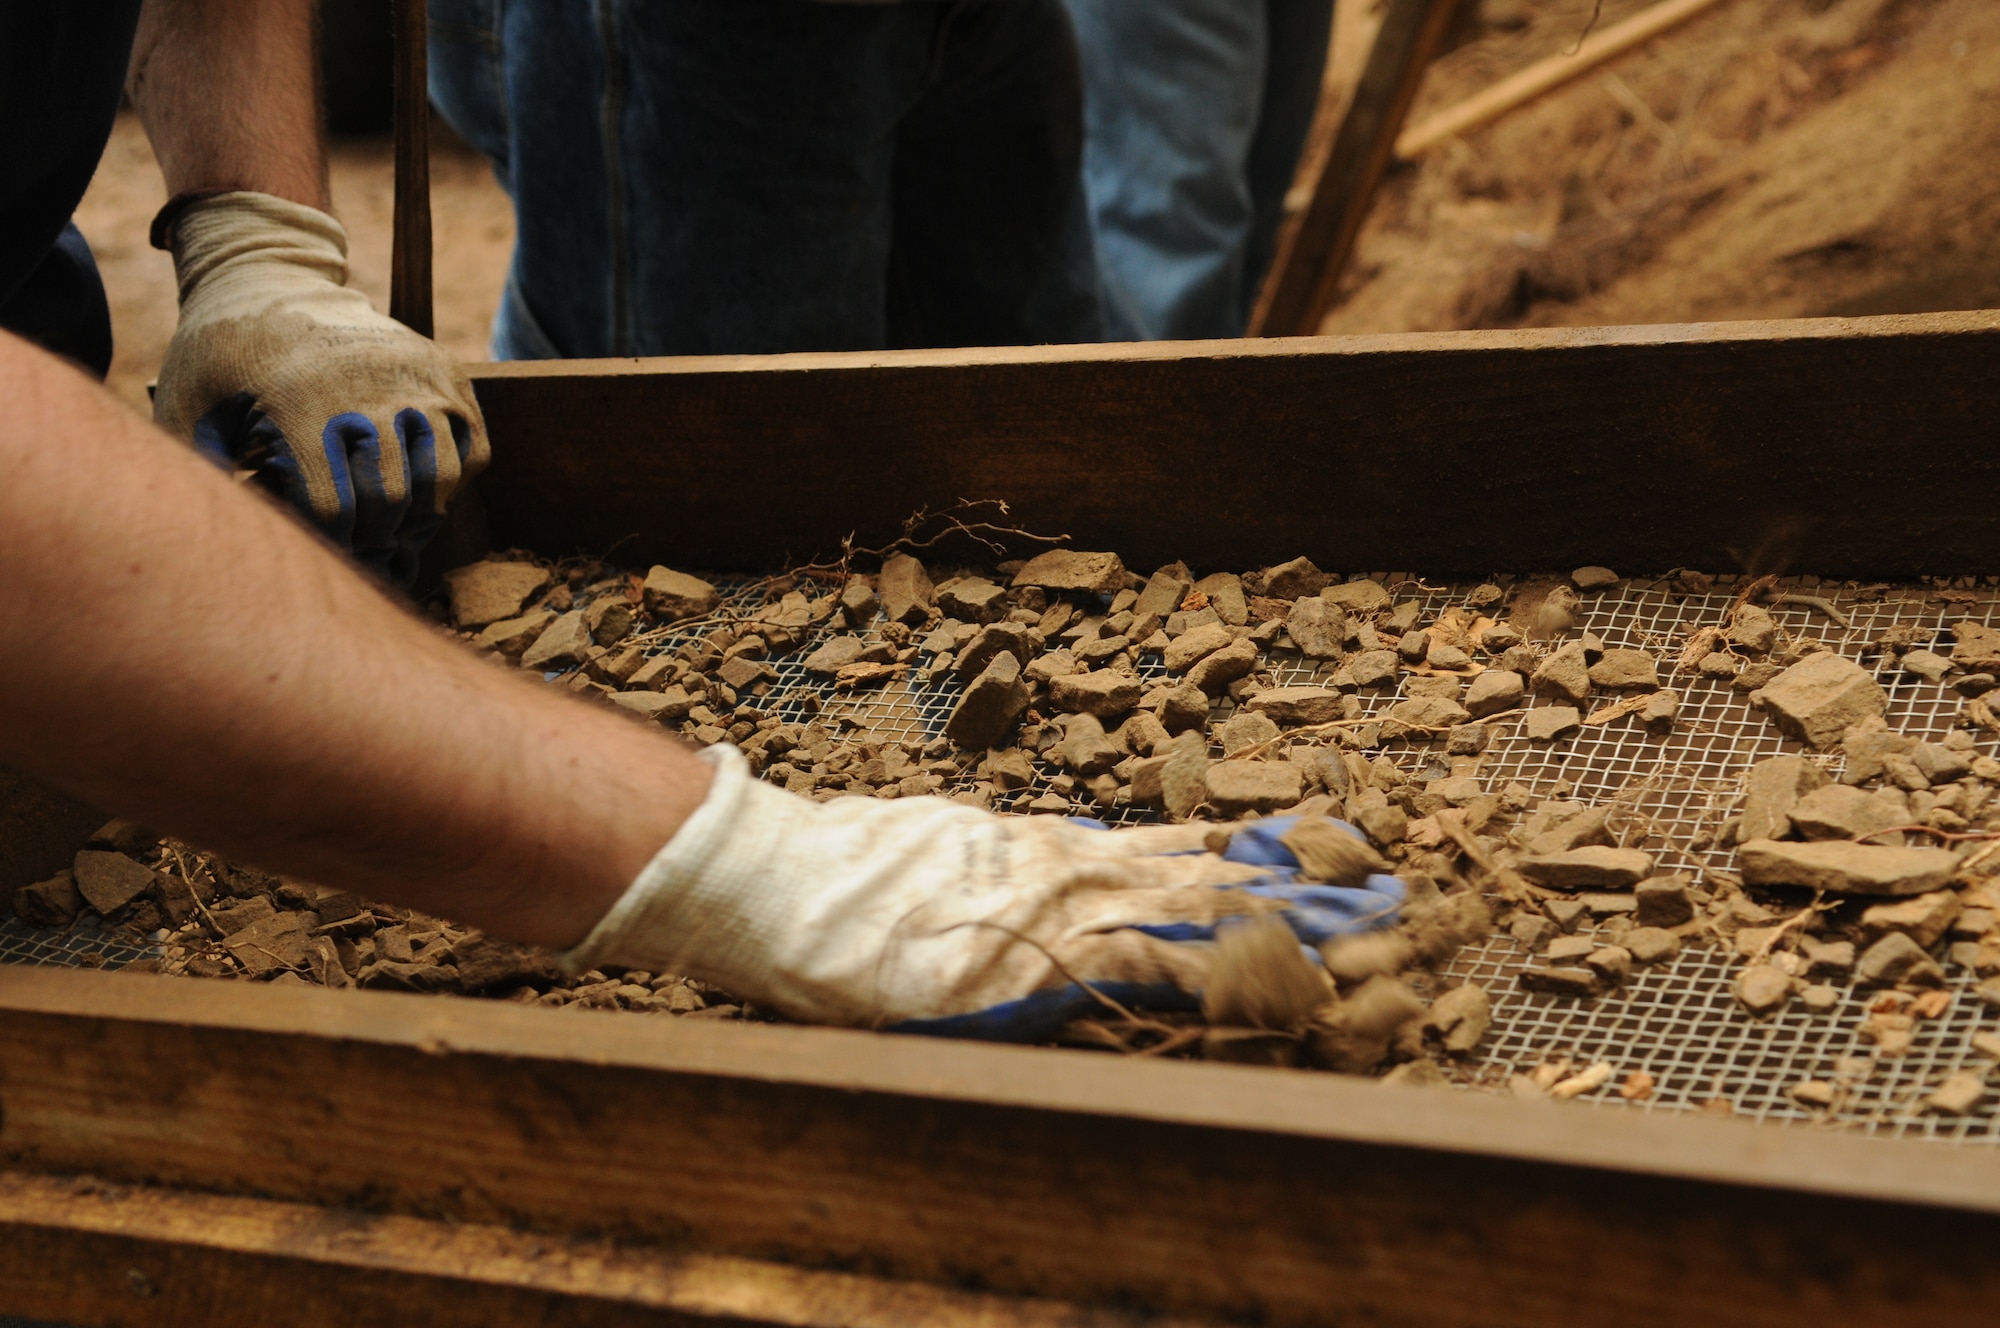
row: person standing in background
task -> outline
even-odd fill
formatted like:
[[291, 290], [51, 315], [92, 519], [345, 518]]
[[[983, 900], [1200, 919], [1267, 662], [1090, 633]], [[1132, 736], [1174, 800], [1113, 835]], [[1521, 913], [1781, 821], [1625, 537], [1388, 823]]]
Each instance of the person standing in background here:
[[1085, 174], [1105, 292], [1107, 334], [1115, 340], [1228, 338], [1242, 335], [1272, 257], [1287, 195], [1317, 103], [1332, 30], [1334, 0], [1067, 0], [1081, 51], [1086, 91]]

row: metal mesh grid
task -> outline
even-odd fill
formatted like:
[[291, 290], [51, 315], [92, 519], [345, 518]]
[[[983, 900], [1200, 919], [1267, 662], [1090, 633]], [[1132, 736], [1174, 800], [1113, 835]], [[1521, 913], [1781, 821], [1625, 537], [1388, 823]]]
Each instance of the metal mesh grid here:
[[136, 946], [114, 938], [90, 921], [82, 920], [68, 929], [30, 927], [12, 916], [0, 921], [0, 963], [118, 968], [143, 958], [158, 956], [159, 948]]
[[[1948, 1073], [1991, 1065], [1969, 1046], [1972, 1034], [2000, 1027], [1972, 991], [1977, 978], [1954, 967], [1949, 1010], [1917, 1025], [1914, 1045], [1902, 1058], [1876, 1058], [1858, 1036], [1867, 997], [1849, 988], [1832, 1014], [1808, 1014], [1796, 1002], [1770, 1021], [1753, 1020], [1737, 1006], [1729, 989], [1741, 962], [1722, 947], [1692, 945], [1669, 963], [1638, 971], [1621, 990], [1583, 1002], [1523, 992], [1515, 979], [1532, 956], [1508, 936], [1496, 935], [1461, 952], [1442, 978], [1480, 981], [1493, 997], [1493, 1027], [1477, 1054], [1452, 1069], [1461, 1088], [1502, 1092], [1510, 1075], [1547, 1060], [1610, 1061], [1621, 1075], [1643, 1069], [1656, 1079], [1651, 1097], [1632, 1103], [1608, 1091], [1579, 1100], [1602, 1109], [1665, 1111], [1719, 1109], [1767, 1122], [1836, 1124], [1879, 1134], [2000, 1143], [2000, 1111], [1991, 1099], [1965, 1118], [1922, 1114], [1919, 1103]], [[1728, 868], [1732, 854], [1693, 847], [1727, 815], [1747, 765], [1783, 751], [1797, 751], [1725, 681], [1689, 674], [1665, 678], [1665, 668], [1693, 630], [1721, 622], [1735, 599], [1731, 578], [1719, 578], [1711, 593], [1677, 596], [1662, 583], [1629, 582], [1583, 599], [1576, 624], [1611, 648], [1642, 647], [1662, 659], [1663, 680], [1682, 694], [1679, 721], [1671, 735], [1655, 735], [1628, 717], [1549, 744], [1529, 742], [1514, 723], [1500, 726], [1475, 771], [1489, 791], [1518, 780], [1541, 798], [1566, 781], [1575, 800], [1598, 804], [1620, 799], [1629, 812], [1614, 823], [1658, 858], [1661, 870]], [[847, 720], [865, 739], [919, 748], [940, 735], [963, 686], [947, 673], [910, 675], [879, 687], [844, 693], [802, 667], [817, 638], [789, 655], [764, 661], [776, 676], [759, 706], [789, 722]], [[1941, 632], [1962, 619], [2000, 626], [2000, 588], [1960, 589], [1945, 603], [1934, 587], [1852, 589], [1808, 589], [1835, 599], [1852, 624], [1844, 627], [1803, 605], [1772, 608], [1781, 630], [1796, 639], [1813, 638], [1853, 658], [1891, 625]], [[0, 962], [99, 963], [114, 968], [151, 952], [113, 942], [87, 926], [68, 932], [32, 931], [11, 920], [0, 924]], [[1866, 660], [1889, 694], [1889, 727], [1930, 740], [1948, 733], [1962, 702], [1949, 688], [1902, 675], [1886, 660]], [[1467, 600], [1471, 585], [1435, 586], [1390, 577], [1397, 599], [1420, 603], [1420, 624]], [[1454, 773], [1440, 743], [1394, 743], [1384, 749], [1411, 779]], [[1336, 666], [1273, 650], [1264, 668], [1278, 686], [1324, 683]], [[765, 582], [724, 578], [721, 617], [754, 618], [765, 602]], [[1839, 1082], [1841, 1093], [1831, 1111], [1806, 1110], [1786, 1094], [1806, 1077]], [[1156, 819], [1145, 807], [1097, 808], [1084, 799], [1073, 810], [1119, 824]], [[1364, 714], [1379, 714], [1406, 694], [1400, 684], [1361, 695]], [[1036, 782], [1001, 805], [1016, 810], [1049, 791], [1050, 770], [1039, 767]], [[661, 633], [650, 649], [668, 653], [714, 629]], [[1148, 679], [1166, 676], [1157, 657], [1144, 657], [1138, 671]]]

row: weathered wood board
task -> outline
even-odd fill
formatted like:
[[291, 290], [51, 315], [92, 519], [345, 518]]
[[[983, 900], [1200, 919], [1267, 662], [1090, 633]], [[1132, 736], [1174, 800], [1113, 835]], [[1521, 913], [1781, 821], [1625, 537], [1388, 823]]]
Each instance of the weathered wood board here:
[[[2000, 1290], [2000, 1158], [1986, 1152], [1397, 1088], [1340, 1077], [812, 1030], [598, 1016], [455, 999], [278, 989], [124, 975], [0, 968], [0, 1164], [20, 1174], [0, 1184], [0, 1312], [98, 1313], [116, 1260], [179, 1241], [219, 1267], [266, 1262], [271, 1277], [376, 1259], [410, 1286], [473, 1283], [484, 1308], [512, 1278], [522, 1304], [675, 1295], [663, 1268], [685, 1255], [871, 1278], [855, 1298], [973, 1292], [940, 1322], [1086, 1322], [1046, 1303], [1272, 1323], [1547, 1325], [1585, 1306], [1609, 1323], [1722, 1325], [1976, 1322]], [[454, 1243], [432, 1226], [393, 1240], [351, 1213], [614, 1240], [636, 1262], [600, 1284], [573, 1286], [488, 1230]], [[82, 1205], [67, 1214], [37, 1174], [82, 1172], [116, 1185], [149, 1185], [125, 1219]], [[132, 1267], [162, 1294], [140, 1298], [120, 1322], [188, 1322], [167, 1312], [171, 1276]], [[202, 1210], [201, 1193], [327, 1209], [317, 1226], [288, 1207]], [[67, 1268], [72, 1300], [50, 1290], [50, 1267]], [[603, 1257], [554, 1241], [551, 1260]], [[324, 1234], [352, 1227], [344, 1255]], [[794, 1322], [754, 1308], [746, 1322]]]
[[846, 534], [883, 543], [912, 512], [968, 499], [1004, 499], [1021, 527], [1115, 550], [1143, 569], [1182, 557], [1202, 570], [1241, 570], [1305, 554], [1332, 571], [1410, 570], [1436, 576], [1555, 570], [1599, 562], [1631, 575], [1687, 567], [1877, 578], [2000, 572], [2000, 312], [1858, 319], [1025, 349], [503, 364], [475, 371], [496, 454], [483, 488], [496, 542], [551, 553], [614, 550], [620, 559], [757, 572], [835, 552]]

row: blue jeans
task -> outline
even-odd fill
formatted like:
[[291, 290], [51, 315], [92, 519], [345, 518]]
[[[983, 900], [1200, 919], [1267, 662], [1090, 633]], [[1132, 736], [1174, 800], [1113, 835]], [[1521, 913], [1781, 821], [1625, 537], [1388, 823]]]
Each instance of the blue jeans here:
[[1102, 312], [1082, 177], [1081, 75], [1061, 0], [946, 0], [878, 6], [786, 0], [430, 0], [432, 95], [445, 115], [489, 159], [515, 203], [519, 237], [491, 346], [497, 358], [739, 353], [1100, 340]]
[[95, 171], [113, 126], [137, 24], [139, 0], [85, 6], [0, 0], [0, 326], [80, 363], [103, 377], [112, 357], [111, 315], [89, 246], [69, 218]]
[[1317, 102], [1331, 30], [1334, 0], [1067, 0], [1080, 43], [1087, 90], [1086, 174], [1104, 283], [1108, 333], [1120, 340], [1240, 337], [1271, 259], [1284, 203]]

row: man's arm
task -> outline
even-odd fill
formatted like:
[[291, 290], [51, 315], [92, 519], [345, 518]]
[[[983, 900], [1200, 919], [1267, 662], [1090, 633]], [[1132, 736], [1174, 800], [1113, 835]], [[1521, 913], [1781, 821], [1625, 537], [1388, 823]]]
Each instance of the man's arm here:
[[661, 732], [547, 691], [448, 642], [352, 573], [332, 552], [190, 452], [170, 446], [78, 373], [0, 332], [0, 605], [0, 759], [38, 773], [94, 804], [267, 868], [351, 888], [542, 945], [575, 945], [702, 800], [709, 770]]
[[103, 807], [261, 866], [567, 950], [572, 969], [613, 966], [693, 976], [798, 1019], [992, 1037], [1041, 1038], [1100, 1003], [1107, 988], [1132, 1001], [1189, 1005], [1207, 985], [1216, 930], [1255, 913], [1275, 943], [1259, 947], [1301, 1019], [1332, 993], [1297, 945], [1386, 924], [1403, 892], [1356, 835], [1338, 871], [1302, 878], [1283, 817], [1240, 830], [1224, 855], [1205, 850], [1204, 825], [1093, 830], [1057, 817], [1003, 817], [938, 798], [805, 800], [755, 780], [733, 748], [693, 755], [660, 732], [479, 659], [398, 608], [296, 525], [204, 463], [159, 439], [75, 371], [4, 333], [0, 340], [0, 666], [0, 756]]
[[208, 191], [255, 191], [326, 211], [330, 204], [319, 107], [314, 0], [145, 0], [128, 78], [128, 92], [147, 130], [171, 196]]

